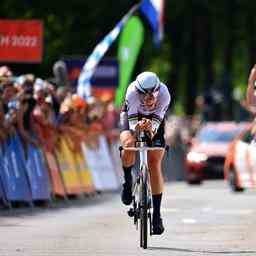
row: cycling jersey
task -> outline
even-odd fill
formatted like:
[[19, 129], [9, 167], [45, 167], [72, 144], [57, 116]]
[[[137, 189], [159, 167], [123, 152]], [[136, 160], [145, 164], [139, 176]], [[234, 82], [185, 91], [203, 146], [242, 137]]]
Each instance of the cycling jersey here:
[[136, 125], [141, 117], [149, 117], [152, 121], [152, 126], [153, 130], [157, 131], [159, 127], [163, 120], [171, 100], [170, 94], [166, 85], [162, 83], [160, 85], [159, 91], [157, 95], [156, 94], [157, 99], [156, 106], [152, 109], [147, 109], [142, 100], [141, 95], [138, 91], [135, 86], [135, 81], [129, 85], [126, 94], [124, 111], [128, 113], [127, 114], [129, 129], [134, 130]]

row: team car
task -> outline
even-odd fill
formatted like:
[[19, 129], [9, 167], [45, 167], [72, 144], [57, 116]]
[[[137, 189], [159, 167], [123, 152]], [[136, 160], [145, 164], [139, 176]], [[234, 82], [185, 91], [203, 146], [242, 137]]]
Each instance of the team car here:
[[211, 179], [222, 178], [223, 180], [224, 174], [224, 164], [228, 149], [234, 138], [238, 136], [241, 132], [248, 124], [244, 123], [228, 122], [208, 122], [203, 125], [198, 131], [191, 141], [191, 145], [186, 155], [186, 179], [189, 184], [199, 184], [205, 179]]

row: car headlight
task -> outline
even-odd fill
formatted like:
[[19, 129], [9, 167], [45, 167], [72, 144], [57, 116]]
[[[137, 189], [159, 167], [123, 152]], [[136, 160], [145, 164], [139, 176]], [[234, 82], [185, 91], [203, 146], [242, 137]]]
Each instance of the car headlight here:
[[187, 160], [191, 162], [195, 162], [198, 163], [203, 162], [207, 160], [207, 155], [203, 153], [191, 152], [190, 151], [187, 155]]

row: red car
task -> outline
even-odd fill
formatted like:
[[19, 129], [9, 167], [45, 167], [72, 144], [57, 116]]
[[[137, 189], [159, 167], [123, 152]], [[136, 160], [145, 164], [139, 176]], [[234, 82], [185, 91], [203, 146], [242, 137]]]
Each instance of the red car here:
[[215, 178], [224, 178], [224, 164], [228, 149], [234, 138], [238, 136], [248, 125], [248, 123], [222, 122], [208, 122], [201, 127], [194, 138], [192, 139], [190, 147], [186, 155], [186, 179], [189, 184], [200, 184], [204, 179]]
[[236, 192], [243, 191], [248, 188], [256, 188], [256, 140], [255, 142], [256, 137], [251, 132], [251, 127], [250, 127], [240, 135], [232, 144], [229, 149], [229, 151], [225, 162], [224, 173], [225, 180], [227, 181], [232, 190]]

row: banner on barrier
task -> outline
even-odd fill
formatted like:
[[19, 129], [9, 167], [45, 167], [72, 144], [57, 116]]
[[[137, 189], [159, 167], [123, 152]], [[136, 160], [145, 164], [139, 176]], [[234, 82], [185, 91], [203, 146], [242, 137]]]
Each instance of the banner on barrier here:
[[121, 185], [124, 181], [123, 174], [123, 172], [122, 164], [120, 156], [120, 152], [119, 148], [120, 144], [119, 142], [114, 142], [111, 144], [110, 151], [110, 155], [113, 163], [114, 169], [120, 183]]
[[18, 201], [22, 200], [23, 202], [23, 199], [19, 192], [17, 187], [17, 183], [15, 179], [15, 176], [13, 172], [13, 169], [10, 162], [9, 152], [5, 152], [0, 162], [1, 162], [1, 165], [0, 166], [3, 171], [2, 170], [1, 175], [3, 182], [4, 187], [6, 192], [6, 196], [7, 200], [12, 201]]
[[[4, 191], [4, 187], [2, 179], [2, 177], [0, 174], [0, 200], [5, 203], [6, 196]], [[0, 169], [3, 173], [4, 169], [3, 171], [3, 167], [2, 163], [0, 165]], [[2, 162], [3, 158], [2, 157], [1, 155], [0, 157], [0, 162]], [[0, 148], [0, 150], [0, 156], [2, 153]]]
[[67, 194], [79, 194], [82, 192], [81, 188], [81, 184], [76, 169], [76, 165], [73, 158], [71, 157], [72, 153], [68, 146], [67, 139], [66, 141], [65, 136], [61, 136], [60, 141], [59, 149], [56, 151], [59, 164], [62, 175], [64, 182]]
[[92, 176], [86, 161], [85, 160], [82, 154], [82, 152], [78, 152], [73, 154], [75, 161], [77, 170], [81, 180], [82, 190], [87, 193], [94, 192], [95, 190], [95, 189]]
[[32, 198], [31, 197], [31, 193], [25, 171], [24, 166], [20, 160], [22, 157], [20, 153], [17, 149], [17, 142], [16, 144], [17, 137], [15, 137], [10, 139], [6, 142], [4, 146], [5, 148], [4, 153], [1, 160], [1, 170], [2, 168], [1, 176], [7, 200], [10, 201], [26, 201], [31, 202]]
[[114, 169], [113, 163], [110, 157], [110, 151], [109, 153], [107, 142], [105, 137], [100, 135], [99, 140], [99, 145], [97, 149], [93, 149], [89, 147], [84, 143], [82, 143], [82, 148], [84, 156], [88, 163], [89, 169], [91, 170], [94, 182], [96, 189], [101, 191], [108, 190], [117, 190], [120, 186], [120, 184], [116, 175]]
[[50, 185], [47, 168], [46, 168], [43, 157], [42, 152], [37, 148], [30, 144], [28, 146], [28, 157], [26, 161], [26, 165], [27, 169], [28, 177], [30, 181], [31, 190], [32, 194], [32, 198], [36, 200], [50, 199]]
[[45, 150], [45, 154], [46, 160], [48, 164], [49, 169], [49, 173], [51, 177], [52, 189], [53, 193], [60, 196], [65, 196], [66, 193], [65, 192], [64, 184], [63, 184], [61, 175], [58, 164], [55, 157], [53, 153], [46, 151]]
[[4, 196], [5, 194], [6, 199], [7, 199], [11, 198], [9, 197], [8, 188], [9, 188], [8, 183], [8, 177], [9, 173], [4, 163], [5, 160], [3, 155], [1, 153], [0, 156], [0, 170], [1, 168], [0, 177], [3, 191], [5, 191]]

